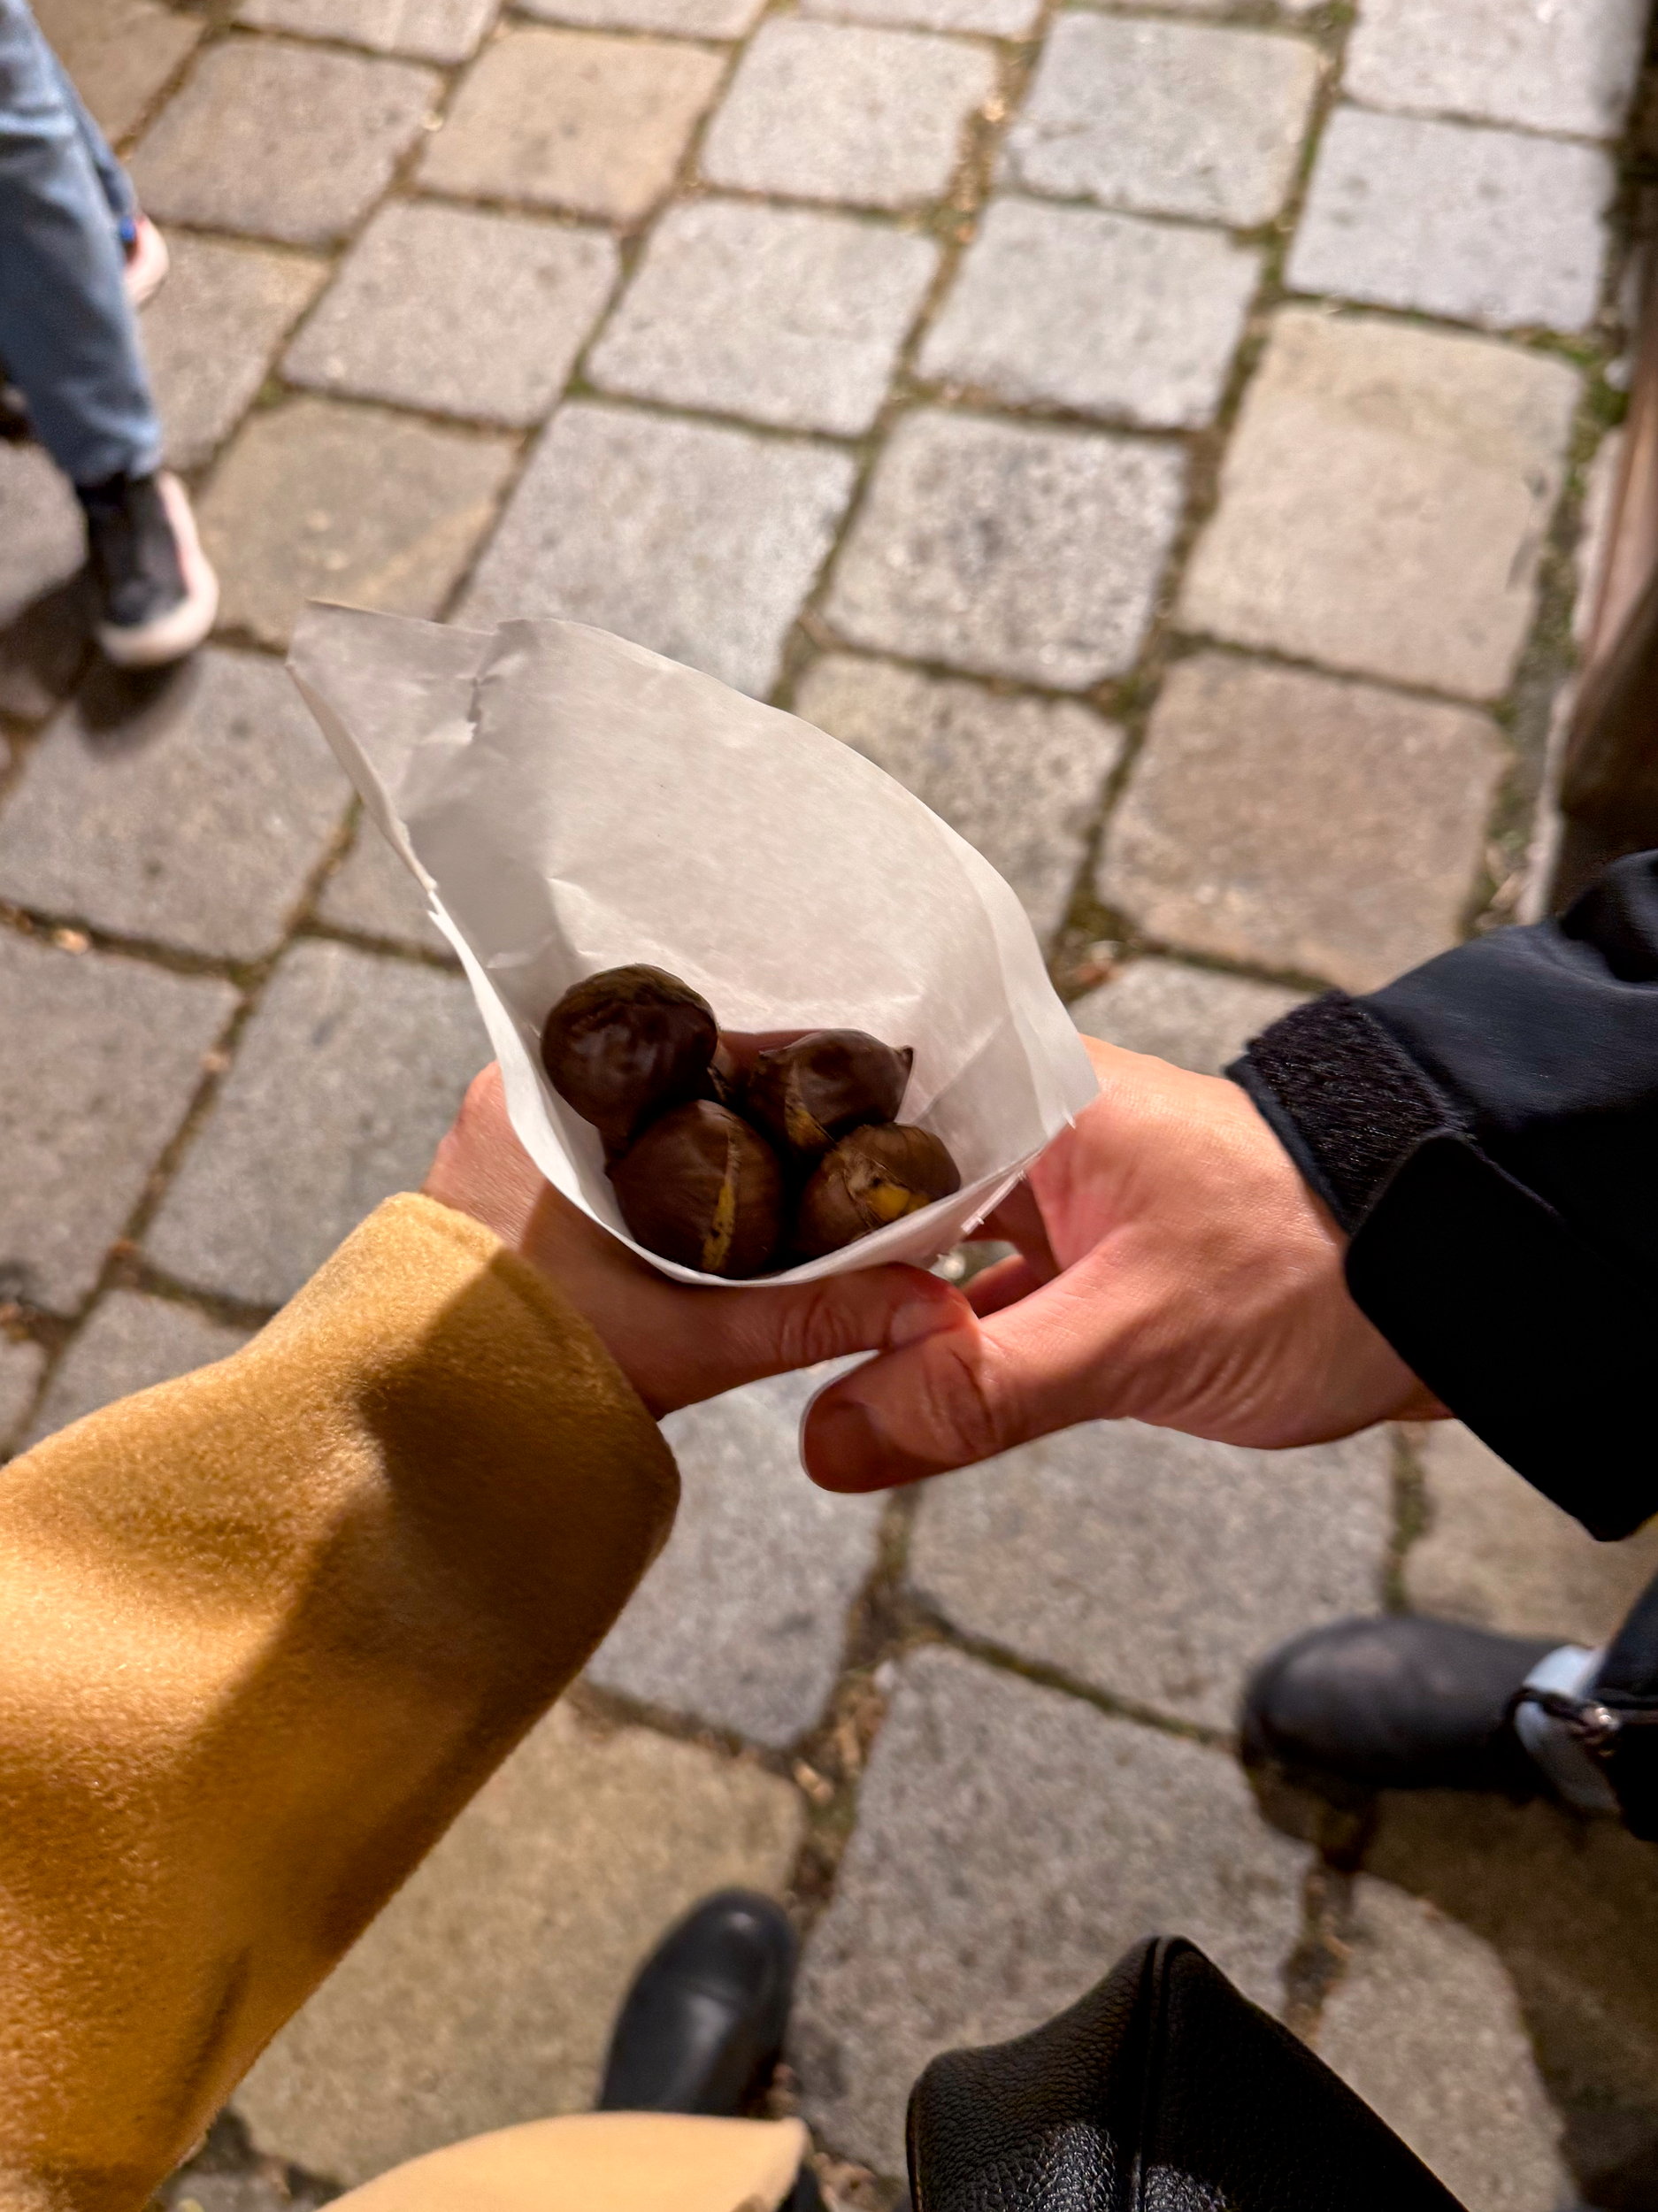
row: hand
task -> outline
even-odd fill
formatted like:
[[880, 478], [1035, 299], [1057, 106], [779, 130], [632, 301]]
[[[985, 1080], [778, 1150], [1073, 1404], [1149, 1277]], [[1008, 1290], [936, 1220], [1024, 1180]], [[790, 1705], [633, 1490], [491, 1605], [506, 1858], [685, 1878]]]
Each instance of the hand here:
[[842, 1491], [887, 1487], [979, 1460], [1087, 1418], [1132, 1418], [1224, 1441], [1277, 1448], [1333, 1439], [1388, 1417], [1425, 1418], [1444, 1412], [1351, 1301], [1342, 1271], [1346, 1240], [1244, 1092], [1230, 1081], [1190, 1074], [1159, 1060], [1086, 1040], [1101, 1094], [1045, 1153], [986, 1231], [1016, 1242], [1019, 1254], [974, 1279], [966, 1307], [922, 1340], [878, 1358], [827, 1387], [809, 1408], [802, 1439], [807, 1470], [823, 1487]]
[[905, 1266], [872, 1267], [805, 1286], [725, 1291], [679, 1285], [662, 1276], [551, 1188], [520, 1146], [507, 1118], [499, 1069], [492, 1064], [473, 1081], [453, 1125], [441, 1143], [424, 1187], [426, 1195], [483, 1222], [514, 1252], [549, 1276], [592, 1325], [655, 1417], [767, 1375], [864, 1350], [898, 1351], [933, 1329], [956, 1327], [972, 1317], [961, 1294], [922, 1270]]

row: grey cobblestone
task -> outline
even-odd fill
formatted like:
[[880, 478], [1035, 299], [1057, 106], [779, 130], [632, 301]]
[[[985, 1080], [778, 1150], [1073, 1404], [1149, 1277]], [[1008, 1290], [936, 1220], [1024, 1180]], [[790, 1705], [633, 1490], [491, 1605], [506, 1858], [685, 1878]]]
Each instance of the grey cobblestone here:
[[115, 1401], [229, 1356], [246, 1341], [249, 1332], [213, 1321], [196, 1310], [169, 1299], [117, 1290], [103, 1299], [72, 1345], [50, 1383], [29, 1431], [28, 1442], [35, 1441]]
[[44, 1349], [36, 1343], [0, 1338], [0, 1453], [8, 1450], [34, 1397], [45, 1362]]
[[560, 410], [527, 467], [464, 604], [463, 619], [480, 625], [525, 614], [556, 614], [603, 626], [764, 697], [776, 680], [785, 634], [825, 557], [853, 484], [848, 457], [813, 444], [763, 439], [721, 426], [674, 422], [618, 408], [575, 403]]
[[693, 47], [537, 27], [514, 29], [488, 47], [469, 72], [422, 161], [421, 180], [428, 187], [464, 196], [516, 200], [629, 223], [647, 213], [668, 188], [692, 131], [713, 96], [725, 65], [718, 57]]
[[[8, 526], [0, 535], [0, 710], [31, 720], [47, 712], [73, 681], [85, 656], [85, 619], [73, 580], [81, 570], [85, 552], [82, 520], [71, 488], [38, 448], [0, 441], [0, 506]], [[10, 749], [0, 750], [1, 764]]]
[[1427, 114], [1461, 114], [1545, 131], [1600, 138], [1614, 138], [1620, 130], [1638, 70], [1646, 13], [1643, 0], [1577, 0], [1577, 4], [1514, 6], [1506, 0], [1366, 0], [1347, 47], [1343, 74], [1349, 93], [1369, 105]]
[[1199, 426], [1213, 417], [1259, 273], [1259, 255], [1199, 230], [1006, 196], [993, 200], [919, 357], [920, 375], [978, 388], [1016, 404], [1050, 404], [1153, 427]]
[[351, 250], [333, 288], [286, 355], [283, 372], [292, 380], [339, 393], [510, 426], [536, 423], [549, 412], [606, 302], [620, 267], [614, 242], [603, 234], [415, 201], [387, 204]]
[[1108, 16], [1078, 10], [1059, 14], [1046, 42], [1022, 113], [1008, 133], [1004, 176], [1034, 192], [1091, 198], [1109, 206], [1247, 227], [1277, 214], [1291, 183], [1318, 75], [1317, 53], [1299, 39], [1250, 30]]
[[457, 975], [329, 943], [299, 943], [280, 962], [211, 1113], [196, 1136], [146, 1240], [150, 1257], [182, 1282], [273, 1305], [292, 1294], [345, 1235], [387, 1194], [418, 1186], [468, 1081], [490, 1055], [469, 988]]
[[202, 1056], [221, 1032], [236, 1001], [229, 985], [174, 975], [129, 959], [63, 951], [0, 933], [0, 1034], [36, 1041], [34, 1051], [6, 1056], [0, 1068], [0, 1128], [4, 1132], [8, 1174], [0, 1187], [0, 1293], [62, 1311], [73, 1309], [93, 1286], [109, 1247], [141, 1195], [152, 1164], [176, 1129], [202, 1077]]
[[1166, 958], [1146, 956], [1131, 963], [1117, 978], [1070, 1004], [1071, 1016], [1080, 1032], [1132, 1051], [1150, 1054], [1196, 1072], [1218, 1076], [1240, 1056], [1251, 1038], [1300, 1002], [1301, 995], [1282, 988], [1199, 969]]
[[1324, 134], [1286, 279], [1293, 288], [1501, 327], [1535, 324], [1576, 332], [1590, 322], [1596, 310], [1607, 249], [1601, 219], [1616, 185], [1612, 164], [1599, 150], [1509, 132], [1346, 108], [1336, 113]]
[[376, 826], [365, 818], [359, 822], [350, 851], [326, 885], [317, 905], [319, 919], [341, 929], [453, 956], [448, 941], [427, 917], [424, 897], [415, 879]]
[[943, 1650], [905, 1659], [863, 1787], [858, 1825], [841, 1865], [833, 1901], [808, 1948], [791, 2039], [810, 2116], [833, 2147], [894, 2175], [903, 2170], [902, 2115], [910, 2080], [939, 2048], [1002, 2039], [1026, 2031], [1079, 1996], [1140, 1936], [1172, 1928], [1191, 1935], [1255, 2001], [1278, 2008], [1278, 1968], [1297, 1928], [1302, 1853], [1259, 1822], [1240, 1775], [1223, 1754], [1109, 1717], [1080, 1703]]
[[435, 615], [489, 526], [515, 454], [508, 441], [441, 428], [408, 417], [304, 396], [250, 419], [223, 457], [199, 511], [203, 542], [220, 575], [222, 623], [243, 626], [265, 643], [283, 645], [305, 599], [311, 596], [413, 616]]
[[[328, 245], [355, 225], [385, 188], [397, 159], [413, 142], [437, 95], [438, 81], [428, 69], [267, 40], [238, 39], [214, 45], [145, 135], [130, 165], [138, 196], [152, 217], [308, 245]], [[296, 133], [303, 133], [303, 158], [295, 160]]]
[[724, 40], [741, 37], [752, 27], [764, 5], [764, 0], [526, 0], [526, 12], [557, 23], [594, 27], [644, 30], [676, 36]]
[[957, 34], [979, 34], [1003, 39], [1024, 39], [1032, 32], [1040, 15], [1040, 0], [803, 0], [802, 12], [809, 17], [857, 20], [879, 25]]
[[1325, 978], [1354, 990], [1371, 989], [1455, 941], [1481, 857], [1483, 831], [1506, 760], [1497, 731], [1485, 717], [1466, 709], [1408, 699], [1358, 684], [1207, 653], [1172, 669], [1152, 717], [1148, 741], [1109, 829], [1099, 879], [1100, 894], [1156, 939], [1242, 963]]
[[754, 1386], [671, 1417], [664, 1427], [683, 1477], [681, 1502], [672, 1537], [591, 1664], [590, 1675], [599, 1684], [781, 1748], [818, 1719], [840, 1671], [849, 1607], [874, 1563], [880, 1498], [833, 1496], [810, 1485], [799, 1465], [796, 1440], [803, 1404], [825, 1377], [810, 1371]]
[[764, 24], [747, 50], [703, 144], [702, 172], [713, 183], [749, 190], [881, 208], [896, 208], [936, 198], [945, 191], [963, 150], [967, 116], [991, 95], [995, 80], [992, 57], [983, 49], [916, 33], [776, 17]]
[[732, 414], [780, 426], [855, 435], [869, 428], [885, 396], [901, 346], [937, 268], [937, 249], [931, 242], [847, 216], [703, 199], [671, 210], [654, 231], [642, 264], [593, 355], [589, 374], [601, 387], [633, 396]]
[[864, 506], [839, 560], [828, 603], [829, 618], [851, 642], [1065, 689], [1081, 689], [1130, 665], [1148, 625], [1159, 574], [1178, 518], [1184, 482], [1183, 457], [1171, 449], [1070, 430], [1043, 430], [931, 411], [907, 416], [889, 437]]
[[1055, 1666], [1109, 1693], [1175, 1717], [1228, 1730], [1248, 1666], [1270, 1645], [1306, 1625], [1376, 1608], [1391, 1516], [1391, 1445], [1379, 1430], [1343, 1442], [1269, 1454], [1125, 1422], [1086, 1425], [1022, 1448], [933, 1485], [921, 1502], [909, 1571], [917, 1589], [961, 1630]]
[[202, 656], [113, 728], [89, 720], [85, 699], [69, 706], [45, 733], [0, 822], [0, 896], [42, 912], [73, 915], [114, 934], [150, 940], [205, 954], [249, 958], [273, 947], [349, 795], [346, 782], [283, 672], [269, 661], [217, 650]]
[[444, 65], [466, 60], [478, 47], [495, 14], [498, 0], [242, 0], [235, 18], [240, 22], [307, 36], [334, 39], [382, 53], [406, 55]]
[[134, 128], [155, 97], [196, 44], [205, 28], [202, 19], [147, 0], [40, 0], [32, 12], [103, 131], [112, 142], [121, 141]]
[[906, 786], [989, 859], [1018, 894], [1039, 938], [1046, 942], [1063, 921], [1107, 779], [1121, 750], [1121, 732], [1080, 704], [997, 696], [970, 682], [937, 679], [851, 656], [833, 655], [816, 662], [799, 687], [794, 711], [862, 751]]
[[176, 468], [192, 470], [206, 461], [235, 426], [258, 391], [283, 338], [314, 297], [326, 273], [325, 264], [309, 257], [175, 232], [169, 241], [171, 271], [166, 283], [142, 314], [142, 340], [156, 401], [165, 433], [168, 461]]
[[1538, 550], [1555, 501], [1579, 378], [1565, 364], [1479, 339], [1293, 309], [1280, 314], [1247, 394], [1222, 471], [1220, 505], [1189, 565], [1181, 614], [1189, 626], [1340, 667], [1479, 697], [1498, 695], [1508, 682], [1532, 609]]

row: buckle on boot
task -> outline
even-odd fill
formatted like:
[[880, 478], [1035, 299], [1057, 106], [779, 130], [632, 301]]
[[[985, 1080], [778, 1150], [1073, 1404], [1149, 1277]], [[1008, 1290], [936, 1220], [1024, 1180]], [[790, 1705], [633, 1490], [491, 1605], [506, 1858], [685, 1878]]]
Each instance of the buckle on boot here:
[[1594, 1698], [1582, 1698], [1527, 1684], [1518, 1694], [1515, 1703], [1532, 1703], [1561, 1724], [1583, 1748], [1602, 1761], [1610, 1756], [1626, 1726], [1658, 1725], [1658, 1709], [1614, 1709]]

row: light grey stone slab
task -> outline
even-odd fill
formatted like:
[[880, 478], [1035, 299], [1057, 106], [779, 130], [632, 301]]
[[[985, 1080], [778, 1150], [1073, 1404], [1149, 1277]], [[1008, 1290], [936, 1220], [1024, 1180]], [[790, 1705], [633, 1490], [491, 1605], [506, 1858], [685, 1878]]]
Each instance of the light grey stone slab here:
[[937, 1648], [905, 1659], [862, 1789], [858, 1824], [840, 1870], [833, 1901], [808, 1947], [791, 2039], [810, 2116], [831, 2147], [891, 2173], [903, 2172], [903, 2111], [910, 2081], [938, 2049], [1002, 2040], [1030, 2030], [1080, 1996], [1140, 1937], [1177, 1931], [1195, 1939], [1252, 1998], [1275, 2010], [1281, 2001], [1280, 1968], [1296, 1934], [1303, 1853], [1261, 1822], [1237, 1768], [1219, 1752], [1105, 1716], [1091, 1706]]
[[1361, 1877], [1355, 1887], [1345, 1973], [1325, 2003], [1316, 2040], [1320, 2055], [1396, 2131], [1470, 2212], [1557, 2212], [1577, 2196], [1560, 2155], [1560, 2122], [1548, 2103], [1513, 1984], [1496, 1950], [1429, 1902], [1371, 1877]]
[[668, 190], [692, 132], [713, 97], [725, 66], [722, 58], [695, 47], [569, 30], [523, 27], [492, 42], [468, 73], [423, 158], [420, 180], [430, 188], [460, 196], [505, 199], [632, 223], [645, 214]]
[[172, 466], [188, 471], [202, 465], [233, 430], [261, 388], [282, 341], [321, 287], [326, 265], [310, 257], [175, 232], [168, 241], [172, 266], [166, 281], [142, 313], [143, 346]]
[[193, 1141], [147, 1238], [150, 1256], [180, 1281], [272, 1305], [293, 1294], [349, 1231], [388, 1194], [418, 1186], [469, 1080], [491, 1056], [470, 990], [462, 979], [426, 965], [377, 956], [332, 942], [297, 943], [280, 961], [212, 1109]]
[[1136, 959], [1110, 981], [1070, 1004], [1071, 1017], [1081, 1033], [1134, 1052], [1150, 1054], [1201, 1074], [1218, 1075], [1241, 1054], [1250, 1039], [1301, 1002], [1301, 994], [1153, 956]]
[[1616, 138], [1622, 127], [1638, 71], [1646, 14], [1643, 0], [1575, 0], [1558, 5], [1547, 0], [1366, 0], [1347, 44], [1343, 77], [1350, 96], [1371, 106], [1429, 114], [1461, 114], [1550, 132], [1599, 138]]
[[462, 618], [479, 625], [522, 615], [554, 614], [605, 627], [763, 697], [776, 681], [785, 637], [827, 553], [853, 486], [850, 457], [825, 448], [584, 403], [566, 404], [555, 418], [527, 466], [464, 603]]
[[317, 905], [320, 920], [340, 929], [452, 956], [452, 948], [427, 916], [424, 895], [411, 872], [366, 816], [358, 824], [352, 848], [326, 885]]
[[84, 560], [84, 526], [73, 490], [38, 447], [0, 441], [0, 507], [8, 526], [0, 534], [0, 710], [31, 720], [47, 712], [72, 688], [88, 655], [89, 611], [76, 580]]
[[512, 442], [321, 397], [304, 396], [250, 418], [221, 459], [198, 511], [203, 543], [220, 576], [222, 625], [242, 626], [268, 645], [284, 645], [304, 602], [313, 597], [417, 617], [435, 617], [492, 522], [516, 453]]
[[671, 209], [656, 227], [641, 265], [593, 354], [588, 372], [595, 383], [617, 392], [739, 416], [784, 427], [856, 435], [873, 423], [905, 337], [936, 271], [939, 250], [932, 242], [845, 215], [701, 199]]
[[230, 1356], [246, 1341], [250, 1332], [224, 1325], [174, 1300], [118, 1290], [103, 1299], [73, 1341], [51, 1381], [29, 1431], [31, 1443], [114, 1402]]
[[35, 1395], [45, 1362], [45, 1352], [39, 1344], [0, 1338], [0, 1451], [8, 1450]]
[[1126, 1422], [1091, 1424], [1045, 1439], [935, 1483], [924, 1494], [910, 1561], [912, 1583], [957, 1626], [1149, 1708], [1223, 1730], [1235, 1724], [1237, 1698], [1249, 1667], [1270, 1645], [1301, 1628], [1377, 1606], [1391, 1524], [1391, 1441], [1380, 1430], [1339, 1443], [1273, 1453], [1224, 1445]]
[[590, 1665], [599, 1685], [695, 1717], [773, 1747], [783, 1747], [819, 1718], [841, 1666], [848, 1609], [874, 1563], [882, 1500], [878, 1496], [835, 1497], [811, 1486], [799, 1464], [796, 1432], [806, 1400], [826, 1377], [812, 1372], [758, 1384], [672, 1416], [664, 1426], [683, 1479], [680, 1506], [672, 1537]]
[[249, 958], [272, 947], [349, 797], [349, 787], [281, 667], [255, 656], [214, 650], [199, 655], [112, 728], [89, 718], [85, 698], [70, 704], [45, 733], [0, 824], [0, 896], [41, 912], [73, 915], [118, 935], [150, 940], [206, 954]]
[[287, 354], [283, 372], [293, 381], [339, 393], [511, 426], [538, 422], [553, 406], [612, 288], [619, 266], [615, 242], [601, 233], [420, 202], [394, 202], [380, 210], [350, 252], [334, 287]]
[[828, 603], [829, 618], [851, 642], [1060, 688], [1084, 688], [1131, 665], [1150, 619], [1156, 587], [1181, 510], [1185, 459], [1175, 449], [1067, 429], [1043, 429], [925, 410], [903, 419], [887, 442], [864, 507], [837, 565]]
[[1259, 256], [1211, 233], [1004, 196], [992, 202], [918, 358], [921, 376], [983, 389], [1006, 402], [1059, 406], [1154, 427], [1196, 427], [1213, 418], [1259, 274]]
[[850, 656], [833, 655], [816, 662], [799, 687], [794, 711], [865, 754], [917, 795], [989, 859], [1018, 894], [1039, 938], [1047, 941], [1063, 921], [1108, 778], [1121, 750], [1121, 732], [1080, 704], [994, 695], [971, 682], [936, 679]]
[[8, 1166], [0, 1191], [0, 1294], [63, 1311], [73, 1309], [93, 1286], [111, 1242], [121, 1231], [158, 1156], [173, 1135], [202, 1076], [202, 1057], [223, 1028], [236, 1002], [232, 987], [217, 980], [178, 976], [130, 959], [67, 952], [0, 932], [0, 1035], [31, 1041], [30, 1051], [9, 1053], [0, 1064], [0, 1121]]
[[674, 36], [730, 40], [744, 37], [760, 15], [765, 0], [525, 0], [524, 12], [549, 20], [592, 27], [654, 31]]
[[1355, 991], [1373, 988], [1456, 941], [1483, 849], [1484, 831], [1508, 757], [1496, 727], [1483, 714], [1321, 676], [1205, 653], [1172, 669], [1152, 717], [1148, 740], [1108, 830], [1098, 881], [1100, 895], [1155, 939], [1234, 961], [1328, 979]]
[[202, 36], [203, 19], [147, 0], [40, 0], [32, 12], [103, 132], [114, 143], [127, 137]]
[[1418, 1447], [1426, 1494], [1427, 1528], [1404, 1555], [1404, 1585], [1413, 1609], [1513, 1633], [1555, 1636], [1594, 1647], [1607, 1640], [1658, 1569], [1658, 1521], [1617, 1544], [1603, 1544], [1508, 1467], [1459, 1423], [1440, 1422], [1421, 1430]]
[[259, 2146], [342, 2183], [359, 2183], [403, 2160], [482, 2131], [591, 2104], [612, 2019], [633, 1972], [669, 1925], [710, 1891], [733, 1885], [779, 1893], [787, 1883], [802, 1833], [800, 1799], [787, 1783], [756, 1767], [635, 1727], [595, 1736], [563, 1707], [542, 1722], [499, 1770], [300, 2014], [277, 2037], [235, 2096]]
[[1535, 324], [1575, 332], [1593, 320], [1599, 299], [1608, 242], [1602, 219], [1617, 182], [1610, 160], [1600, 150], [1506, 131], [1343, 108], [1333, 116], [1324, 134], [1286, 277], [1290, 288], [1501, 327]]
[[801, 13], [814, 18], [857, 20], [872, 24], [957, 34], [979, 34], [1002, 39], [1025, 39], [1033, 32], [1041, 14], [1040, 0], [803, 0]]
[[307, 245], [327, 245], [352, 227], [378, 197], [437, 99], [440, 81], [428, 69], [272, 40], [238, 38], [213, 45], [143, 137], [131, 166], [142, 204], [153, 217]]
[[1557, 495], [1580, 379], [1566, 364], [1474, 337], [1293, 309], [1279, 315], [1223, 464], [1219, 507], [1190, 563], [1181, 615], [1187, 626], [1355, 671], [1484, 698], [1508, 685], [1532, 612], [1537, 557]]
[[1171, 214], [1242, 227], [1263, 223], [1278, 212], [1293, 175], [1321, 67], [1316, 50], [1299, 38], [1276, 33], [1073, 12], [1060, 13], [1048, 38], [1022, 111], [1009, 130], [1003, 159], [1004, 179], [1031, 190], [1153, 214]]
[[702, 152], [702, 173], [713, 184], [870, 207], [899, 207], [936, 199], [945, 192], [963, 150], [966, 119], [994, 91], [996, 73], [989, 52], [979, 47], [918, 33], [778, 17], [764, 22], [744, 54], [725, 98], [710, 126]]
[[465, 61], [476, 50], [495, 17], [499, 0], [242, 0], [236, 12], [236, 21], [304, 36], [334, 39], [382, 53], [406, 55], [445, 65]]

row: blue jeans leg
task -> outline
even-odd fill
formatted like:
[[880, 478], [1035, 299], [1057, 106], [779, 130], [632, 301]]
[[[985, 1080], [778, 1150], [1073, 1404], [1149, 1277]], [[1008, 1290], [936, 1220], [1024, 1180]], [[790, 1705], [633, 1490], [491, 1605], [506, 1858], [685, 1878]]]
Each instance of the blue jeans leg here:
[[0, 0], [0, 358], [25, 398], [35, 431], [58, 465], [77, 485], [95, 484], [118, 473], [146, 474], [160, 462], [162, 438], [123, 281], [123, 257], [113, 214], [89, 148], [90, 119], [65, 96], [65, 79], [24, 0]]

